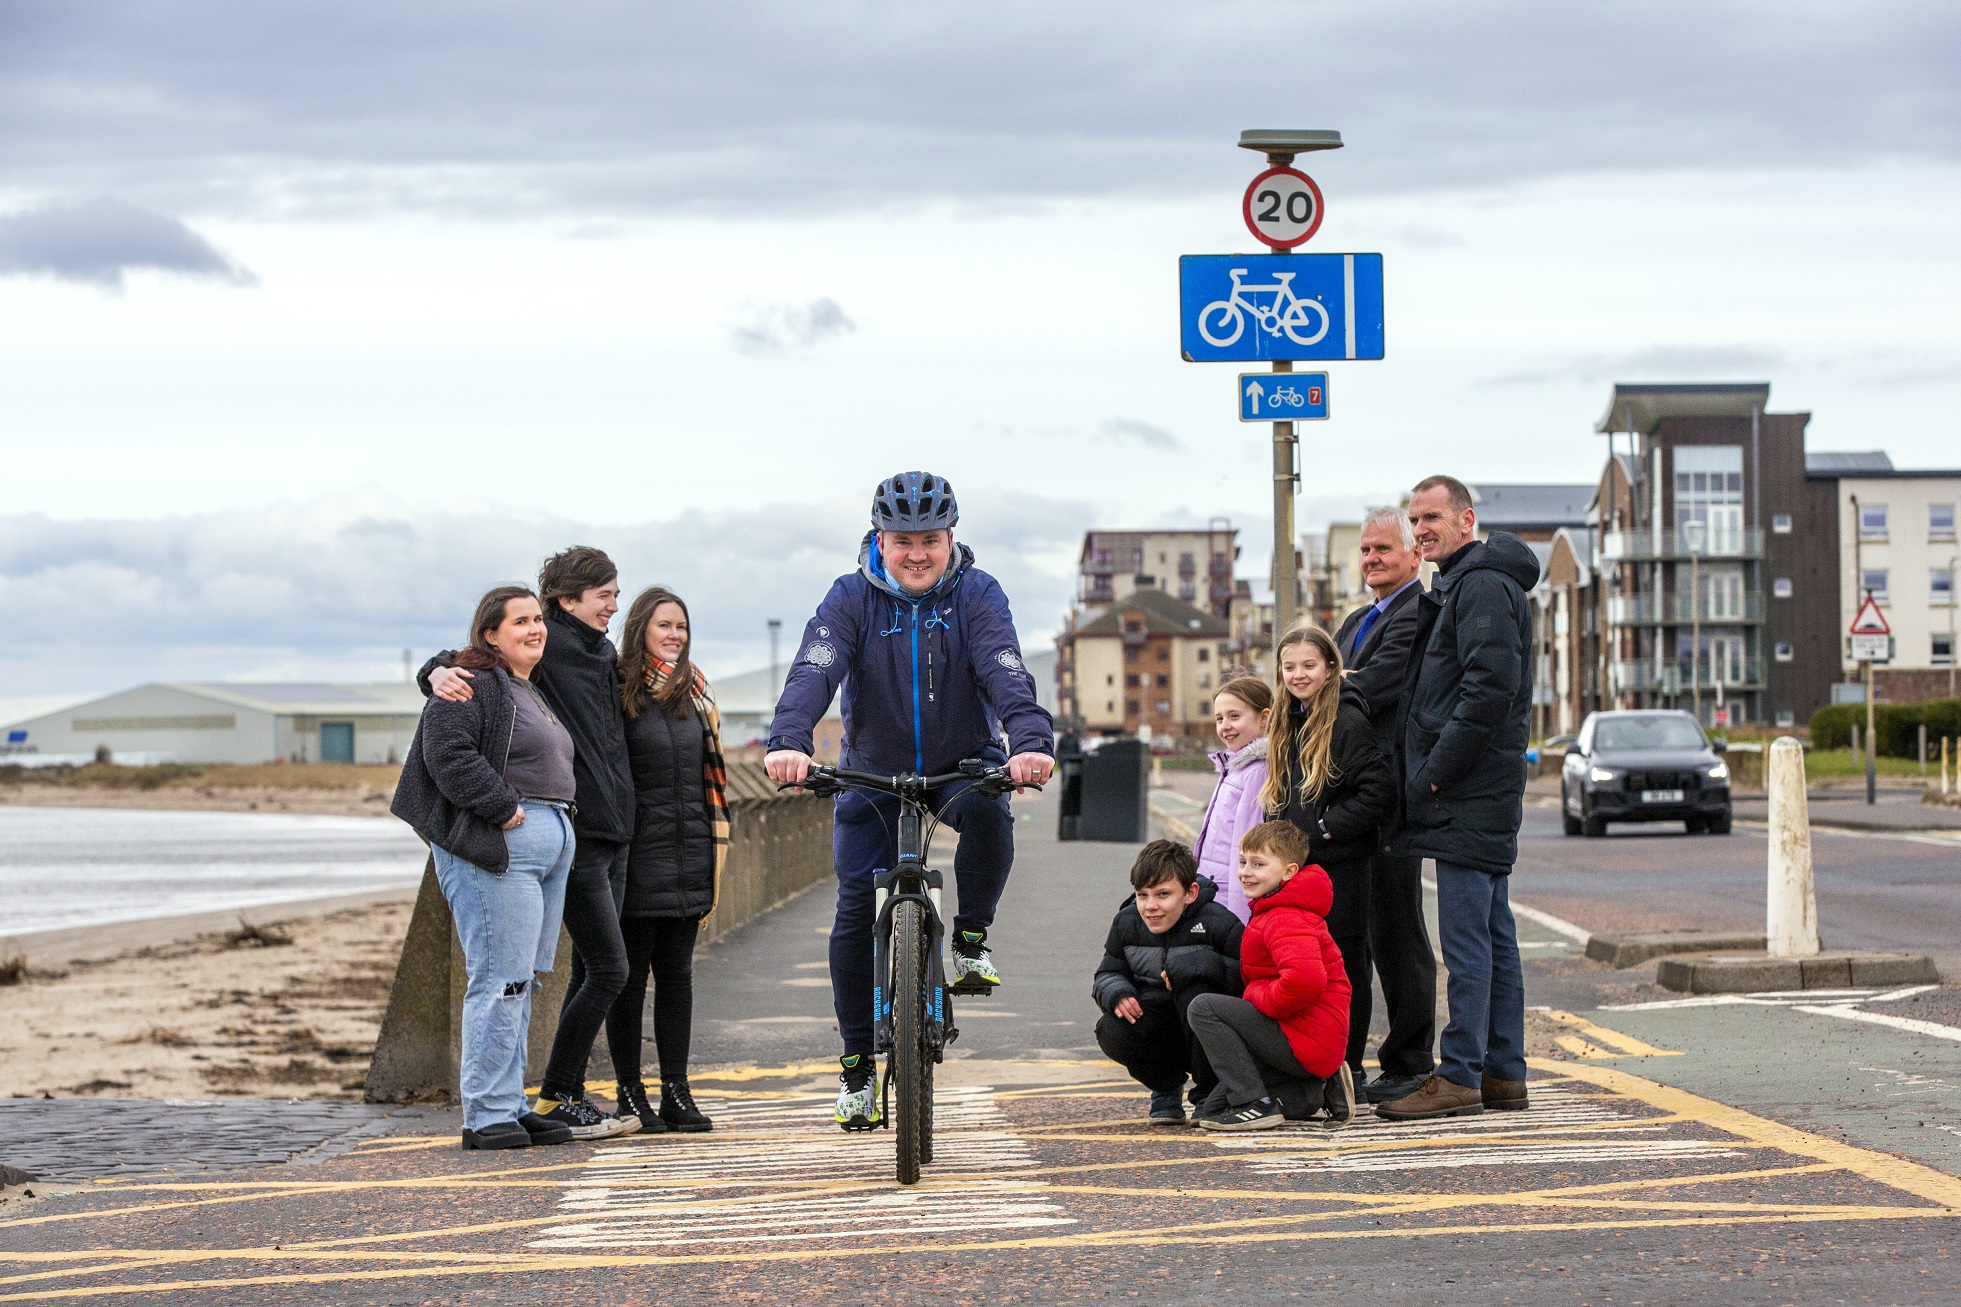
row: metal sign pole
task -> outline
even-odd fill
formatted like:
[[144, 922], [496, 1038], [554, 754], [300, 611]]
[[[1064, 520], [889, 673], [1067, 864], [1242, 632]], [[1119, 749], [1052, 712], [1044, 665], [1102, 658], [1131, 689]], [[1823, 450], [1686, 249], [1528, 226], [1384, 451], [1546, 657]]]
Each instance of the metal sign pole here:
[[[1275, 639], [1275, 674], [1279, 667], [1278, 645], [1296, 621], [1299, 588], [1295, 544], [1295, 513], [1298, 478], [1296, 472], [1297, 448], [1293, 422], [1276, 421], [1273, 425]], [[1290, 167], [1295, 157], [1293, 152], [1268, 151], [1266, 156], [1271, 168]], [[1271, 366], [1274, 374], [1291, 373], [1293, 365], [1290, 360], [1275, 360]], [[1292, 247], [1269, 246], [1276, 253], [1293, 253]]]
[[1873, 662], [1870, 658], [1863, 662], [1866, 709], [1866, 800], [1869, 806], [1876, 803], [1876, 750]]

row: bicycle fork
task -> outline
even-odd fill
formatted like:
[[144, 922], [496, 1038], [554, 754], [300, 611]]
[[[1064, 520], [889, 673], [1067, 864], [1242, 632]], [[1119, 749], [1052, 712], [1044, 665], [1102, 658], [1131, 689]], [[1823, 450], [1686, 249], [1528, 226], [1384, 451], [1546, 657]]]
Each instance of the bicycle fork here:
[[[943, 877], [940, 871], [902, 860], [899, 869], [874, 871], [873, 993], [875, 1053], [888, 1055], [893, 1046], [893, 1001], [923, 1001], [927, 1017], [926, 1032], [934, 1063], [942, 1062], [944, 1047], [957, 1038], [945, 976], [942, 943], [945, 931], [941, 911]], [[915, 997], [892, 994], [891, 918], [898, 903], [907, 901], [920, 903], [925, 915], [927, 955], [923, 994]], [[902, 880], [916, 883], [919, 888], [895, 889]]]

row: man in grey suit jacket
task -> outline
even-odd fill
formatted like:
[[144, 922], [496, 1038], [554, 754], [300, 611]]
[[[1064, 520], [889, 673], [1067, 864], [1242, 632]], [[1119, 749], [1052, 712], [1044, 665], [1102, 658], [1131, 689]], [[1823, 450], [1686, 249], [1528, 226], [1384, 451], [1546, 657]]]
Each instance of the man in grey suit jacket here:
[[[1378, 851], [1371, 860], [1370, 953], [1386, 1002], [1390, 1030], [1378, 1053], [1380, 1073], [1363, 1091], [1371, 1102], [1391, 1102], [1416, 1090], [1434, 1070], [1436, 961], [1424, 920], [1419, 858], [1394, 856]], [[1360, 538], [1363, 579], [1376, 596], [1375, 602], [1349, 613], [1335, 637], [1343, 657], [1345, 678], [1363, 692], [1378, 745], [1386, 756], [1395, 756], [1398, 707], [1417, 627], [1420, 561], [1406, 514], [1394, 508], [1377, 508], [1365, 517]]]

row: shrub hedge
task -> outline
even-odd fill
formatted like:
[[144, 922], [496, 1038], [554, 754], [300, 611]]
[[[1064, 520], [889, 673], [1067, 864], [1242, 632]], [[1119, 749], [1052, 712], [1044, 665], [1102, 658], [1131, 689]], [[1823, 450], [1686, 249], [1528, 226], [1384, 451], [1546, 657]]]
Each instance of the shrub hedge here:
[[[1877, 756], [1917, 758], [1917, 726], [1926, 724], [1930, 755], [1938, 756], [1938, 739], [1945, 736], [1961, 736], [1961, 699], [1944, 699], [1911, 704], [1876, 704], [1874, 724], [1879, 746]], [[1836, 704], [1817, 709], [1810, 721], [1811, 744], [1815, 749], [1838, 749], [1850, 747], [1852, 725], [1863, 727], [1866, 710], [1864, 704]]]

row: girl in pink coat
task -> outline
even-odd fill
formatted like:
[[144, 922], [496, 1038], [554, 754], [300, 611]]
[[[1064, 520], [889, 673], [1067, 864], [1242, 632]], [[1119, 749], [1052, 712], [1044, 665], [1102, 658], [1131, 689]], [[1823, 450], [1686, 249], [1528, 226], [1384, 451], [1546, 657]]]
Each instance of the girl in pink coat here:
[[1250, 906], [1236, 874], [1240, 837], [1266, 820], [1260, 798], [1268, 777], [1267, 732], [1273, 700], [1272, 688], [1256, 677], [1238, 677], [1221, 686], [1213, 698], [1216, 730], [1225, 749], [1210, 755], [1221, 774], [1201, 825], [1196, 846], [1200, 872], [1217, 886], [1217, 899], [1244, 922], [1250, 920]]

